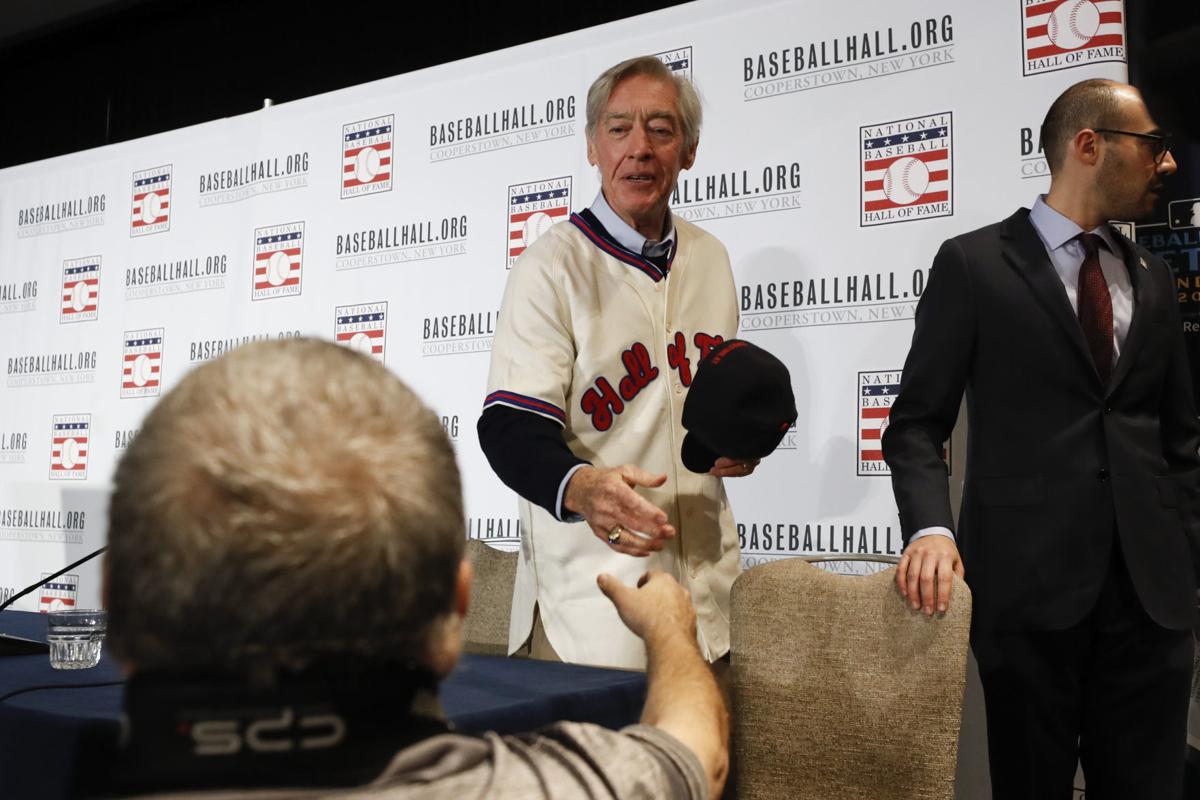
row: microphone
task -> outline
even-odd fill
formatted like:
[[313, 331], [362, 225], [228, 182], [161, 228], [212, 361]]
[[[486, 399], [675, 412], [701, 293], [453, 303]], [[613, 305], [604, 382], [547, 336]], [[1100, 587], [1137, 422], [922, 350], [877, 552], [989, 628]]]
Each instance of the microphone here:
[[[22, 655], [46, 654], [50, 651], [47, 643], [39, 641], [0, 633], [0, 657]], [[108, 546], [104, 546], [58, 571], [42, 579], [14, 594], [0, 605], [0, 612], [2, 612], [18, 600], [36, 589], [94, 558], [106, 551]]]

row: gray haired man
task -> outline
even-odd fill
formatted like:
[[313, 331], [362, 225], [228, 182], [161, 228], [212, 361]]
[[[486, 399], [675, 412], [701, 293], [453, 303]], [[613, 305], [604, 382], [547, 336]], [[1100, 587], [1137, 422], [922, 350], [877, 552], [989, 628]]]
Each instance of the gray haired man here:
[[634, 668], [646, 665], [646, 651], [585, 577], [603, 571], [631, 581], [650, 567], [675, 575], [690, 592], [698, 614], [700, 647], [708, 660], [718, 662], [729, 650], [729, 592], [740, 569], [738, 538], [722, 479], [751, 474], [758, 460], [720, 457], [705, 474], [690, 473], [681, 460], [682, 410], [697, 365], [719, 344], [736, 336], [739, 315], [727, 251], [714, 236], [670, 213], [668, 205], [680, 171], [693, 166], [702, 118], [696, 89], [653, 57], [643, 56], [614, 65], [594, 80], [587, 98], [587, 158], [598, 169], [601, 188], [591, 206], [550, 228], [522, 253], [509, 275], [493, 344], [487, 394], [478, 427], [480, 443], [498, 477], [518, 494], [523, 536], [508, 648], [542, 658]]
[[[463, 559], [464, 520], [459, 477], [452, 449], [437, 419], [401, 381], [372, 359], [329, 343], [302, 339], [250, 344], [191, 372], [154, 408], [117, 469], [111, 504], [106, 579], [110, 647], [131, 676], [125, 693], [129, 727], [109, 789], [124, 793], [217, 797], [506, 798], [717, 797], [725, 780], [727, 723], [721, 697], [695, 642], [695, 615], [687, 594], [669, 575], [651, 572], [634, 588], [604, 574], [594, 578], [632, 632], [644, 639], [651, 669], [642, 723], [616, 733], [590, 724], [562, 722], [526, 736], [465, 736], [451, 732], [438, 713], [437, 686], [458, 660], [473, 570]], [[269, 729], [244, 732], [257, 746], [242, 746], [232, 722], [264, 707], [284, 715], [301, 738], [299, 748], [284, 753]]]

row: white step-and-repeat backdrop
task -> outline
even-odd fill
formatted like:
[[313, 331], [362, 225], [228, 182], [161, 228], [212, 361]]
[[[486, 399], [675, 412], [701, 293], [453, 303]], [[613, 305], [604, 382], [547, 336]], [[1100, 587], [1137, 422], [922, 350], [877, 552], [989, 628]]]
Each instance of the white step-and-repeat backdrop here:
[[[695, 81], [705, 101], [706, 118], [695, 168], [683, 174], [672, 205], [676, 213], [709, 229], [729, 247], [738, 286], [742, 335], [777, 353], [792, 371], [800, 421], [752, 479], [729, 482], [746, 564], [806, 553], [899, 553], [897, 516], [879, 443], [932, 257], [942, 239], [1007, 215], [1049, 187], [1036, 133], [1046, 107], [1067, 85], [1087, 77], [1127, 75], [1122, 0], [956, 2], [949, 0], [864, 0], [850, 4], [734, 1], [697, 3], [187, 129], [0, 171], [0, 598], [104, 544], [108, 479], [149, 408], [191, 368], [247, 341], [309, 334], [363, 348], [415, 386], [440, 415], [459, 452], [472, 537], [511, 548], [519, 535], [515, 499], [488, 468], [475, 435], [500, 298], [510, 265], [539, 230], [592, 202], [599, 179], [585, 159], [583, 95], [598, 72], [631, 55], [651, 53]], [[29, 596], [17, 606], [30, 610], [100, 602], [97, 561]]]

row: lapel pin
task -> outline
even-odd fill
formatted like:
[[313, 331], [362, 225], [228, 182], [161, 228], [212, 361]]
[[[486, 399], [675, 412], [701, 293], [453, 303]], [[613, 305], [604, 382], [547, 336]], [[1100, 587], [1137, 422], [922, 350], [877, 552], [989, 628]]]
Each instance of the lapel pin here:
[[1139, 262], [1142, 269], [1148, 269], [1148, 266], [1143, 257], [1139, 257]]

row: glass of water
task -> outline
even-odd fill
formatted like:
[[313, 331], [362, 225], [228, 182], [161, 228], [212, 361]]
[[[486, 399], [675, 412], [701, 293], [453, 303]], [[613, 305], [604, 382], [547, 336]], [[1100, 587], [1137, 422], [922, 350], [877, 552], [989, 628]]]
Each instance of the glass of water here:
[[104, 635], [106, 631], [106, 612], [102, 610], [72, 610], [49, 611], [47, 640], [50, 650], [49, 656], [51, 667], [57, 669], [82, 669], [94, 667], [99, 662]]

